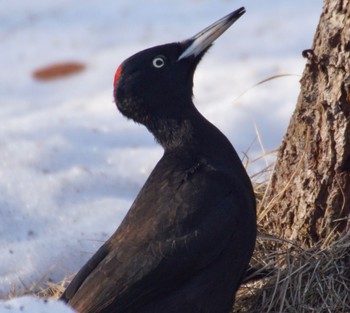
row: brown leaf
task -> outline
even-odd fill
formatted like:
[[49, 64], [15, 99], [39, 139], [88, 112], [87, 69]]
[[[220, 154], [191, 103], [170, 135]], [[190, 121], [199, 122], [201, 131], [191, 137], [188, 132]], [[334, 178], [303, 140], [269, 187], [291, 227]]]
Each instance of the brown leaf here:
[[40, 80], [51, 80], [60, 78], [72, 75], [80, 72], [84, 70], [86, 66], [84, 64], [76, 62], [65, 62], [61, 63], [58, 63], [46, 66], [43, 67], [35, 70], [32, 75], [35, 79]]

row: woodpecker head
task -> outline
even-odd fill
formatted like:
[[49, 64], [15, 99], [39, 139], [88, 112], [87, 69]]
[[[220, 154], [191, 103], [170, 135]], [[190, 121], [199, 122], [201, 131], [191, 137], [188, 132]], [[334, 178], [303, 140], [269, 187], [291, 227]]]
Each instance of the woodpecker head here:
[[240, 17], [245, 13], [245, 8], [240, 8], [219, 20], [189, 39], [179, 42], [162, 45], [147, 49], [137, 53], [124, 61], [119, 67], [116, 72], [114, 80], [114, 98], [117, 106], [121, 113], [137, 122], [147, 125], [150, 120], [166, 118], [175, 119], [180, 119], [185, 117], [192, 104], [192, 97], [193, 77], [196, 67], [206, 52], [211, 46], [213, 42], [235, 22]]

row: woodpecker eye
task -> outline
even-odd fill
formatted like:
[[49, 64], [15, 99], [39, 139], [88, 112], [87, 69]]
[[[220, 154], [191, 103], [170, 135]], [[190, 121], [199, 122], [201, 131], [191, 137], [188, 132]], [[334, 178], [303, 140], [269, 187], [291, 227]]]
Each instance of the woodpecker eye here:
[[163, 57], [157, 56], [159, 57], [154, 58], [152, 62], [153, 66], [156, 68], [160, 68], [164, 66], [165, 65], [165, 61]]

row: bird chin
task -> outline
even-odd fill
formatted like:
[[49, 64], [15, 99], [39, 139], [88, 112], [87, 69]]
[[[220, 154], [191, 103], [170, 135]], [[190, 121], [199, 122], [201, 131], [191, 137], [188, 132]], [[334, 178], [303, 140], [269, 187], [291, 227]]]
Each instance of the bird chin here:
[[138, 123], [144, 124], [144, 120], [147, 115], [148, 115], [145, 111], [145, 107], [142, 100], [138, 98], [132, 97], [124, 97], [122, 101], [118, 101], [118, 99], [116, 99], [116, 105], [118, 109], [122, 114], [124, 116]]
[[130, 114], [131, 116], [133, 112], [135, 110], [131, 108], [135, 106], [133, 104], [132, 106], [132, 101], [129, 99], [123, 99], [123, 101], [120, 101], [116, 100], [116, 105], [121, 114], [129, 118], [130, 118]]

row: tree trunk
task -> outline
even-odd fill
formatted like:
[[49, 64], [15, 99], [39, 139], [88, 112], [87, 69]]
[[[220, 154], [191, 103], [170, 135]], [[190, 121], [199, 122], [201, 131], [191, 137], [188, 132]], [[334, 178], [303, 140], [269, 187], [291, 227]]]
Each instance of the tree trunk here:
[[296, 108], [279, 151], [274, 171], [260, 213], [260, 222], [266, 229], [276, 231], [275, 235], [287, 239], [305, 243], [309, 246], [321, 240], [329, 241], [349, 230], [350, 196], [350, 0], [324, 0], [324, 6], [313, 44], [313, 49], [303, 51], [303, 56], [308, 59], [301, 81], [301, 90]]

